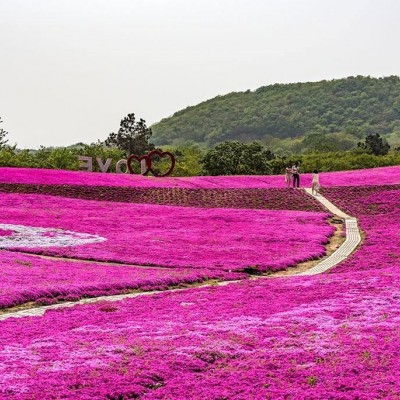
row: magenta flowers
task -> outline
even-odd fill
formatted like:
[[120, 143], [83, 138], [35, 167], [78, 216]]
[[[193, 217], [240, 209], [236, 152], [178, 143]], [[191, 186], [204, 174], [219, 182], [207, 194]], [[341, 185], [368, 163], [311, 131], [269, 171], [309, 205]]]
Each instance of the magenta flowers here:
[[[163, 181], [167, 187], [143, 187], [152, 181], [145, 178], [102, 175], [104, 185], [100, 188], [92, 182], [79, 181], [81, 173], [38, 172], [36, 178], [38, 194], [32, 194], [32, 182], [22, 182], [17, 170], [8, 183], [0, 184], [0, 266], [0, 307], [4, 308], [29, 302], [40, 304], [139, 290], [165, 289], [211, 279], [242, 281], [218, 287], [194, 288], [113, 302], [102, 302], [46, 312], [42, 317], [9, 318], [0, 322], [0, 398], [13, 400], [98, 399], [118, 400], [135, 399], [211, 399], [215, 400], [280, 399], [397, 399], [400, 392], [400, 274], [400, 201], [399, 166], [372, 170], [321, 175], [323, 194], [335, 204], [357, 218], [364, 234], [364, 242], [356, 252], [329, 273], [320, 275], [249, 279], [247, 272], [278, 270], [324, 254], [324, 244], [332, 233], [326, 213], [302, 192], [273, 188], [279, 177], [195, 178]], [[21, 251], [75, 258], [63, 261], [22, 254]], [[89, 260], [116, 261], [119, 265], [96, 263]], [[68, 187], [60, 184], [65, 177]], [[135, 179], [138, 187], [130, 186]]]
[[[23, 168], [8, 168], [2, 167], [0, 171], [0, 183], [14, 183], [68, 185], [111, 186], [138, 187], [162, 187], [195, 188], [264, 188], [285, 187], [284, 176], [219, 176], [215, 177], [207, 176], [180, 178], [166, 178], [160, 179], [152, 177], [144, 177], [139, 175], [94, 173], [78, 171], [66, 171]], [[390, 184], [400, 184], [400, 166], [361, 170], [321, 173], [320, 181], [322, 186], [356, 186]], [[301, 186], [311, 186], [311, 174], [301, 174]]]
[[370, 269], [377, 270], [389, 267], [400, 267], [400, 212], [400, 185], [393, 185], [391, 186], [380, 186], [333, 188], [325, 189], [324, 194], [333, 202], [349, 212], [359, 218], [360, 226], [365, 232], [365, 238], [364, 243], [359, 251], [355, 252], [349, 259], [339, 265], [333, 272], [343, 272], [364, 269]]
[[11, 194], [0, 194], [0, 214], [2, 223], [24, 225], [28, 227], [57, 228], [102, 238], [106, 240], [85, 244], [65, 247], [26, 247], [17, 245], [13, 248], [34, 253], [90, 260], [111, 261], [131, 264], [186, 268], [207, 268], [222, 270], [243, 270], [250, 267], [261, 271], [283, 269], [302, 261], [319, 257], [325, 253], [324, 245], [334, 229], [326, 223], [327, 214], [315, 212], [219, 209], [205, 209], [186, 207], [176, 207], [141, 204], [131, 204], [89, 201], [48, 196]]
[[396, 398], [400, 386], [400, 376], [398, 323], [400, 306], [400, 278], [396, 270], [379, 275], [369, 272], [285, 279], [265, 280], [205, 289], [193, 289], [178, 293], [168, 293], [118, 302], [96, 304], [49, 312], [43, 317], [12, 319], [1, 322], [0, 339], [0, 396], [7, 399], [58, 398], [91, 399], [223, 399], [282, 399], [286, 398], [339, 399], [356, 399]]
[[147, 291], [152, 290], [164, 290], [170, 287], [203, 282], [210, 279], [227, 280], [247, 278], [245, 274], [214, 270], [184, 268], [180, 269], [152, 268], [142, 268], [129, 265], [110, 265], [91, 262], [60, 260], [47, 259], [5, 251], [0, 251], [0, 308], [5, 308], [32, 302], [39, 304], [50, 304], [62, 301], [76, 301], [83, 297], [92, 297], [125, 293], [135, 290]]
[[291, 190], [280, 188], [258, 189], [236, 189], [172, 188], [167, 187], [155, 188], [111, 186], [65, 185], [45, 185], [23, 184], [0, 184], [0, 192], [28, 194], [40, 194], [100, 201], [112, 201], [117, 202], [167, 205], [204, 208], [236, 208], [259, 209], [292, 210], [315, 211], [324, 211], [321, 205], [303, 191]]

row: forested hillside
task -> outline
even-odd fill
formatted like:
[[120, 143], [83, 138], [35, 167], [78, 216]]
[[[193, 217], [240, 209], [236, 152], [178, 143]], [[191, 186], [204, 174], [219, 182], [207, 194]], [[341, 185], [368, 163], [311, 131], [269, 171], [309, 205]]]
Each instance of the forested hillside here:
[[216, 97], [199, 104], [182, 110], [152, 126], [154, 142], [158, 145], [171, 144], [198, 143], [209, 147], [226, 140], [238, 140], [244, 142], [256, 140], [273, 149], [298, 150], [306, 147], [312, 150], [328, 151], [333, 150], [345, 150], [352, 147], [367, 134], [378, 133], [387, 137], [390, 143], [397, 146], [400, 139], [400, 77], [374, 78], [358, 76], [335, 80], [305, 83], [279, 84], [261, 87], [254, 91], [238, 92]]

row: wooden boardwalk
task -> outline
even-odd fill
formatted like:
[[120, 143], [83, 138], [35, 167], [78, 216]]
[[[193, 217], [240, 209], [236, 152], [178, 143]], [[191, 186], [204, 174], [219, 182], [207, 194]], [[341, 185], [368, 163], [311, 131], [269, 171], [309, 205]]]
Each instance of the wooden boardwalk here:
[[297, 275], [313, 275], [325, 272], [329, 270], [347, 258], [357, 247], [361, 241], [361, 235], [358, 226], [357, 219], [345, 213], [324, 197], [321, 195], [313, 195], [310, 187], [305, 189], [305, 190], [309, 195], [314, 197], [317, 200], [331, 213], [345, 221], [346, 233], [346, 240], [334, 253], [312, 268]]

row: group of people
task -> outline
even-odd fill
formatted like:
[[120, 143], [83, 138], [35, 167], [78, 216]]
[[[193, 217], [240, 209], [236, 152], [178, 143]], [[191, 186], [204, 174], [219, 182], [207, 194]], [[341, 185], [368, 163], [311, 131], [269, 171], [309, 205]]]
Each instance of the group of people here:
[[293, 181], [293, 187], [295, 187], [299, 188], [300, 184], [300, 180], [299, 165], [300, 164], [296, 163], [292, 166], [291, 167], [289, 163], [285, 170], [285, 179], [287, 187], [288, 188], [290, 188], [292, 179]]
[[[291, 182], [293, 182], [293, 188], [300, 188], [300, 170], [299, 163], [297, 162], [292, 165], [288, 164], [285, 170], [285, 179], [287, 188], [291, 188]], [[318, 170], [314, 170], [312, 174], [312, 194], [317, 196], [320, 188], [319, 179], [319, 175]]]

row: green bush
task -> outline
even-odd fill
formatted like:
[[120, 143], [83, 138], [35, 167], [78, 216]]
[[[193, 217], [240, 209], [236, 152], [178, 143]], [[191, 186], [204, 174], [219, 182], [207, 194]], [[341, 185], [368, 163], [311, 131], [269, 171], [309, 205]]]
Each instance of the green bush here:
[[[377, 156], [369, 153], [364, 149], [356, 147], [349, 151], [323, 152], [312, 152], [298, 156], [291, 155], [277, 156], [266, 150], [259, 143], [243, 144], [236, 142], [225, 142], [206, 152], [197, 145], [163, 148], [175, 154], [176, 164], [173, 176], [217, 175], [254, 174], [283, 174], [286, 164], [301, 160], [301, 168], [303, 172], [310, 172], [315, 169], [326, 172], [331, 171], [349, 170], [396, 165], [400, 165], [400, 152], [395, 149], [383, 156]], [[100, 157], [104, 163], [108, 157], [113, 160], [108, 172], [115, 172], [115, 165], [118, 160], [125, 158], [124, 152], [116, 148], [106, 148], [100, 143], [68, 148], [51, 148], [41, 147], [38, 151], [26, 150], [19, 150], [7, 145], [0, 150], [0, 166], [78, 170], [78, 155], [93, 157], [93, 171], [99, 171], [95, 157]]]

